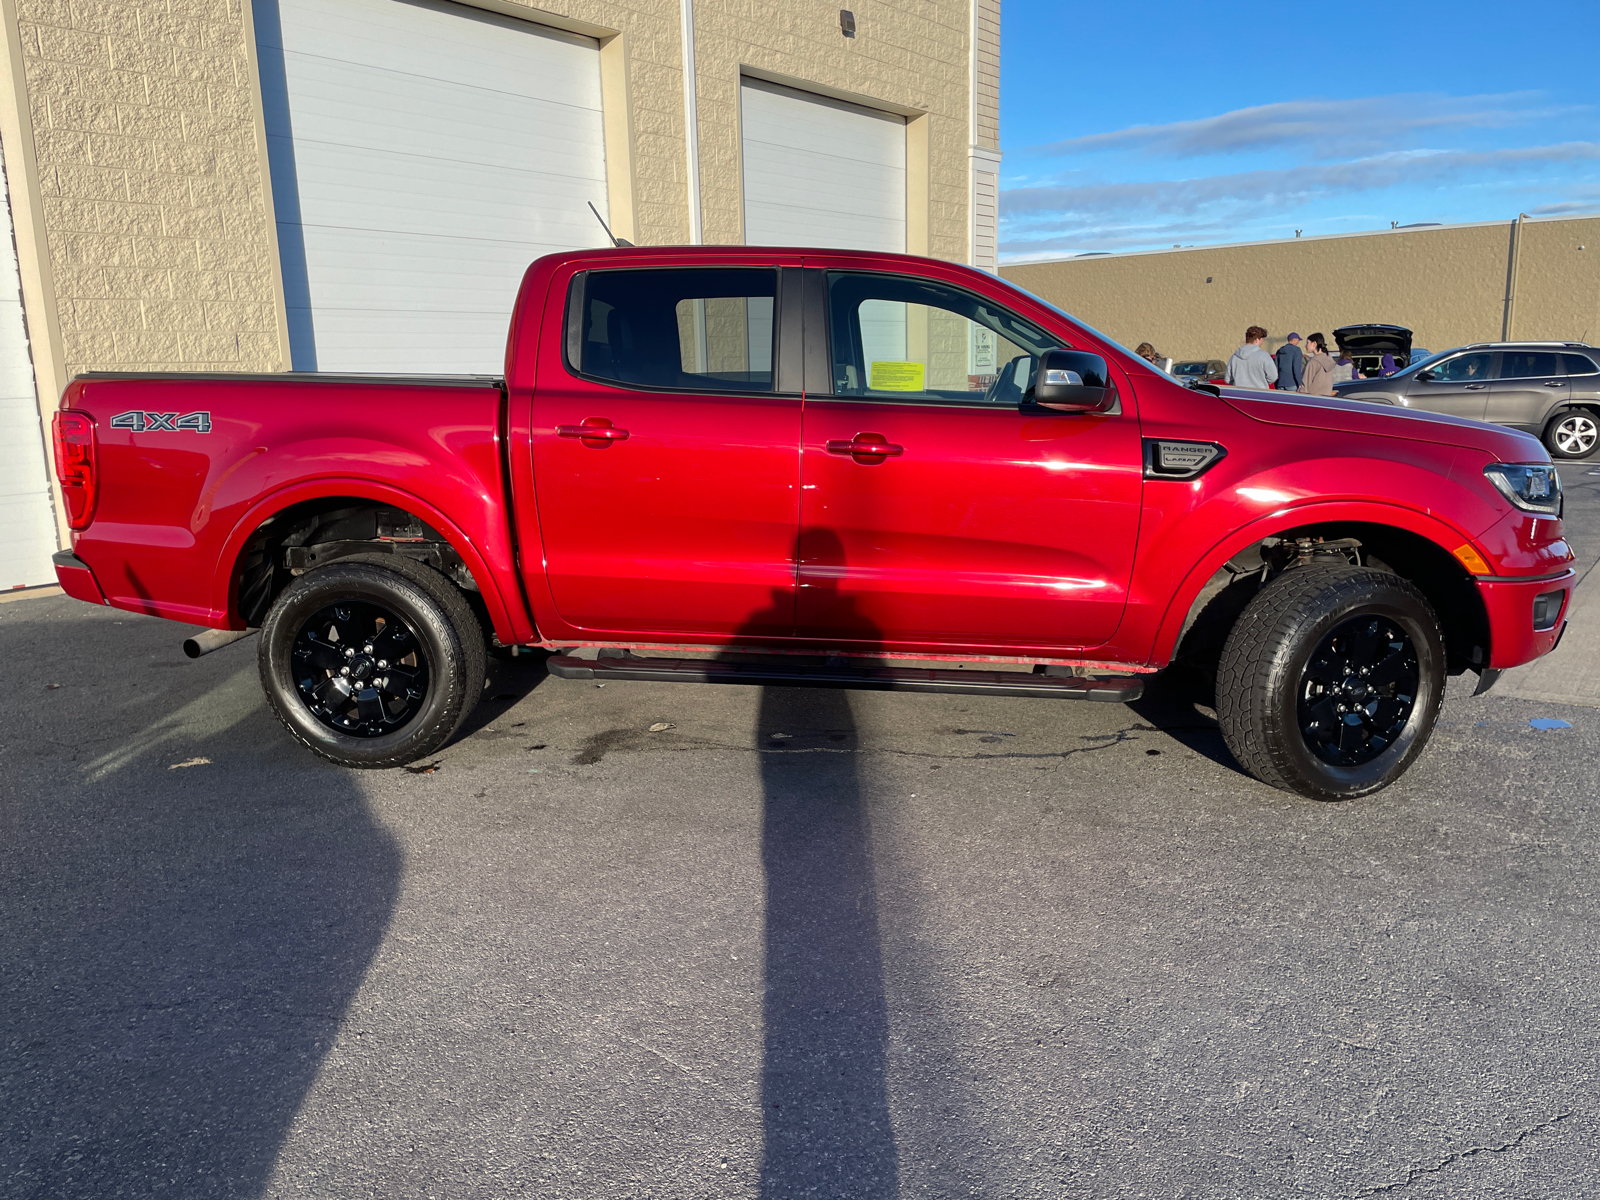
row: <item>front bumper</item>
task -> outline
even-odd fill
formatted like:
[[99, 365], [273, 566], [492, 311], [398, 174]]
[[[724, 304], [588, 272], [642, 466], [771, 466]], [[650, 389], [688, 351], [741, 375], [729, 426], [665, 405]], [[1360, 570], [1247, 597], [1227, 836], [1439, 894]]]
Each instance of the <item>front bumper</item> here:
[[92, 569], [69, 549], [55, 552], [52, 559], [59, 584], [68, 596], [95, 604], [106, 605], [108, 601], [93, 574]]
[[[1487, 667], [1499, 671], [1524, 664], [1552, 651], [1564, 631], [1577, 573], [1568, 569], [1561, 574], [1529, 580], [1478, 580], [1478, 587], [1486, 609], [1490, 633], [1490, 654]], [[1542, 630], [1535, 629], [1534, 604], [1536, 597], [1557, 591], [1562, 592], [1559, 609], [1550, 628]]]

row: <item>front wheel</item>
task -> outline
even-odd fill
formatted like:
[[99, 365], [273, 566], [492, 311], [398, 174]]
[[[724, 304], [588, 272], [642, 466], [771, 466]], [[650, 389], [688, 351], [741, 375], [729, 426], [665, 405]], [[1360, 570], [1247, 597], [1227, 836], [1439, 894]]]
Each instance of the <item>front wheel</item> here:
[[1287, 571], [1252, 599], [1231, 631], [1223, 650], [1217, 686], [1217, 715], [1226, 744], [1243, 767], [1265, 783], [1318, 800], [1346, 799], [1377, 791], [1399, 778], [1422, 751], [1436, 722], [1445, 683], [1445, 654], [1438, 622], [1425, 597], [1408, 581], [1387, 572], [1338, 564], [1316, 564]]
[[1593, 453], [1600, 442], [1600, 424], [1593, 413], [1585, 410], [1570, 410], [1556, 414], [1547, 425], [1543, 440], [1552, 457], [1562, 459], [1582, 459]]
[[264, 689], [277, 716], [296, 739], [324, 759], [349, 767], [380, 768], [406, 764], [442, 748], [480, 698], [486, 670], [484, 634], [463, 597], [438, 571], [395, 557], [382, 562], [365, 559], [336, 562], [301, 575], [275, 600], [262, 626], [257, 660]]

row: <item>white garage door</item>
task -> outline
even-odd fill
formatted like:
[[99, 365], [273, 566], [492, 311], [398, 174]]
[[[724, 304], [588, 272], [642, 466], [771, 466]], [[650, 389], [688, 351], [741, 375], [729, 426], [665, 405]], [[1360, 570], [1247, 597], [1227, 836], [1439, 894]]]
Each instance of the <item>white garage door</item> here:
[[745, 239], [751, 245], [800, 246], [902, 252], [906, 250], [906, 141], [904, 120], [893, 115], [747, 78], [741, 89]]
[[0, 159], [0, 278], [0, 590], [56, 582], [50, 555], [58, 548], [34, 378], [23, 313], [9, 202], [4, 179], [4, 162]]
[[551, 251], [605, 244], [588, 202], [607, 215], [598, 47], [594, 41], [452, 4], [396, 0], [258, 0], [254, 6], [278, 229], [296, 370], [500, 373], [515, 289], [529, 261]]

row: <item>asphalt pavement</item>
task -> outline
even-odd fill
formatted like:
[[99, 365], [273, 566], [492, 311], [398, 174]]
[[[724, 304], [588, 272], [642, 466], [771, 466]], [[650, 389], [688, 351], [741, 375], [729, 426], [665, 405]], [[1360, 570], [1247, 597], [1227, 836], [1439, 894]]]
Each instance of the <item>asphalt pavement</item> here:
[[[0, 606], [0, 1197], [1421, 1197], [1590, 1196], [1600, 1175], [1597, 1121], [1600, 691], [1591, 687], [1600, 609], [1594, 603], [1537, 680], [1471, 698], [1472, 677], [1453, 681], [1433, 744], [1401, 784], [1363, 800], [1321, 805], [1264, 787], [1238, 771], [1207, 713], [1160, 690], [1139, 705], [554, 680], [534, 657], [501, 664], [469, 732], [433, 759], [406, 770], [355, 773], [321, 764], [288, 740], [261, 700], [251, 640], [190, 663], [179, 650], [186, 628], [47, 596]], [[1600, 474], [1565, 467], [1570, 535], [1586, 569], [1600, 557]]]

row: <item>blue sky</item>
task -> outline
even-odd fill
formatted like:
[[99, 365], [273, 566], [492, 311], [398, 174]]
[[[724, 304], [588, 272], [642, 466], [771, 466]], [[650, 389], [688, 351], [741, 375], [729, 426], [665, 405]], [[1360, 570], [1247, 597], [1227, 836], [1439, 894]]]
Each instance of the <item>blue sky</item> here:
[[1113, 4], [1002, 0], [1002, 262], [1102, 251], [1151, 249], [1390, 228], [1390, 223], [1463, 222], [1600, 211], [1600, 0], [1491, 4], [1478, 0], [1402, 0], [1381, 5], [1275, 6], [1126, 0]]

